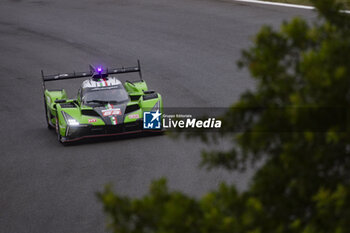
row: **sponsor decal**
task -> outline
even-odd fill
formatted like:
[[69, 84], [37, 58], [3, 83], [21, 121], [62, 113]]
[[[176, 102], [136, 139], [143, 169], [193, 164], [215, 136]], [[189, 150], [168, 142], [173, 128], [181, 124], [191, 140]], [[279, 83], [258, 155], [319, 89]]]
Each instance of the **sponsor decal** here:
[[214, 118], [209, 118], [205, 120], [193, 118], [180, 119], [173, 119], [169, 118], [167, 119], [163, 119], [163, 127], [166, 128], [221, 128], [221, 124], [222, 124], [221, 120], [217, 120]]
[[105, 79], [100, 79], [98, 80], [99, 86], [103, 87], [108, 86], [107, 80]]
[[117, 119], [116, 115], [121, 115], [121, 111], [120, 108], [114, 108], [114, 106], [110, 103], [106, 105], [106, 110], [103, 110], [101, 111], [103, 116], [109, 116], [110, 120], [112, 124], [113, 125], [117, 125]]
[[119, 83], [118, 85], [103, 87], [99, 87], [91, 88], [92, 91], [101, 90], [106, 90], [115, 89], [119, 89], [120, 87]]
[[54, 76], [54, 79], [57, 79], [61, 77], [66, 77], [70, 75], [67, 74], [61, 74]]
[[139, 118], [139, 114], [131, 114], [127, 116], [131, 119], [138, 119]]
[[93, 123], [97, 121], [97, 119], [93, 118], [95, 119], [88, 119], [89, 124], [90, 123]]
[[120, 108], [115, 108], [113, 109], [114, 108], [110, 109], [102, 110], [102, 114], [104, 117], [109, 116], [121, 115], [121, 111]]
[[[219, 129], [222, 125], [222, 121], [218, 120], [213, 117], [199, 119], [194, 117], [190, 114], [174, 114], [170, 115], [162, 114], [159, 111], [155, 112], [144, 112], [144, 116], [143, 121], [144, 119], [143, 129], [161, 129], [161, 125], [165, 129]], [[163, 116], [161, 120], [161, 115]]]
[[143, 126], [144, 129], [161, 129], [161, 112], [160, 114], [158, 109], [156, 112], [144, 112], [144, 116], [143, 121], [144, 121]]
[[110, 117], [112, 124], [115, 125], [117, 124], [117, 117], [113, 116], [114, 117]]

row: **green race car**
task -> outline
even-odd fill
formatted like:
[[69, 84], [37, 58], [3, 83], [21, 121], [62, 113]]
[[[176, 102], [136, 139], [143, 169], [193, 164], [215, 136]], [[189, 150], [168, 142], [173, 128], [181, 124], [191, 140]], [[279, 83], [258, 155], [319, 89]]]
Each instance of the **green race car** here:
[[[95, 68], [91, 66], [89, 72], [70, 73], [53, 75], [45, 75], [42, 73], [46, 118], [48, 127], [56, 129], [58, 141], [64, 143], [75, 141], [85, 138], [91, 137], [110, 136], [130, 133], [153, 132], [162, 130], [160, 119], [163, 107], [162, 98], [160, 94], [148, 89], [146, 83], [142, 78], [140, 64], [138, 61], [138, 66], [132, 67], [112, 69], [108, 70], [101, 67]], [[89, 78], [80, 85], [76, 99], [68, 99], [65, 89], [55, 90], [50, 90], [45, 88], [45, 82], [72, 79], [77, 78]], [[141, 80], [121, 82], [115, 75], [117, 75], [132, 72], [138, 72]], [[145, 125], [143, 121], [145, 114], [151, 114], [159, 119]]]

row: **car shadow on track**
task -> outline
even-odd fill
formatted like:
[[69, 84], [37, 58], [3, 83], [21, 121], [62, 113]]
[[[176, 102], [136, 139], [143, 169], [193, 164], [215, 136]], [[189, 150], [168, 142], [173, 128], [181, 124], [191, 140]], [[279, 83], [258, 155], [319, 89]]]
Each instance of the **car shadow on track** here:
[[155, 132], [149, 133], [145, 132], [141, 133], [134, 133], [122, 135], [112, 136], [97, 137], [89, 138], [84, 138], [80, 140], [71, 142], [67, 142], [62, 145], [67, 146], [69, 147], [72, 146], [76, 146], [80, 145], [89, 144], [103, 143], [115, 141], [129, 140], [142, 138], [149, 137], [161, 136], [164, 135], [164, 131], [160, 131], [162, 132]]

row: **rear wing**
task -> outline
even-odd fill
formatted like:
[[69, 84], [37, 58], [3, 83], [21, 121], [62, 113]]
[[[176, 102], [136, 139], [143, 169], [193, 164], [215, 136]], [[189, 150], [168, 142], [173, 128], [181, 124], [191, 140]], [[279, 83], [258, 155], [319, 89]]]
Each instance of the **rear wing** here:
[[[44, 99], [45, 101], [45, 91], [46, 87], [45, 86], [45, 82], [54, 81], [73, 79], [80, 78], [84, 78], [91, 77], [97, 73], [97, 74], [101, 74], [102, 70], [102, 68], [97, 68], [97, 70], [93, 67], [90, 64], [90, 71], [88, 72], [83, 72], [63, 73], [51, 75], [44, 75], [43, 69], [42, 71], [41, 69], [42, 83], [43, 93]], [[138, 59], [137, 61], [137, 66], [131, 67], [124, 67], [111, 69], [107, 69], [103, 71], [103, 75], [129, 73], [138, 72], [139, 74], [140, 80], [143, 81], [142, 76], [140, 61]]]
[[[90, 71], [86, 72], [63, 73], [51, 75], [44, 75], [44, 73], [42, 69], [41, 72], [43, 89], [45, 90], [45, 82], [51, 81], [55, 81], [80, 78], [92, 77], [96, 72], [100, 72], [102, 70], [97, 70], [91, 69], [91, 65], [90, 67]], [[107, 75], [112, 74], [119, 74], [137, 72], [139, 73], [140, 80], [143, 81], [142, 77], [140, 61], [138, 59], [137, 61], [137, 66], [131, 67], [125, 67], [110, 69], [107, 68], [105, 72], [103, 73]]]
[[[45, 82], [62, 80], [80, 78], [84, 78], [92, 76], [96, 71], [94, 72], [91, 68], [90, 71], [86, 72], [63, 73], [51, 75], [44, 75], [43, 69], [42, 71], [41, 69], [41, 74], [43, 83]], [[125, 67], [110, 69], [107, 68], [105, 74], [118, 74], [127, 73], [138, 72], [140, 77], [140, 80], [142, 80], [142, 76], [141, 69], [140, 61], [138, 59], [137, 64], [137, 66], [131, 67]]]

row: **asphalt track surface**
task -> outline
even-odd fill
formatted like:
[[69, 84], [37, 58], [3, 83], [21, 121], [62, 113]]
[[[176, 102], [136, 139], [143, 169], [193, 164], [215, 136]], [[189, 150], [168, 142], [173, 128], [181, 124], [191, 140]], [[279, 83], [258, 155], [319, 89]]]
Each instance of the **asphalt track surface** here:
[[[164, 176], [168, 178], [170, 188], [183, 191], [198, 198], [208, 190], [215, 189], [221, 181], [236, 184], [241, 190], [248, 186], [253, 169], [243, 174], [216, 170], [209, 172], [199, 168], [200, 152], [205, 146], [198, 141], [174, 140], [166, 136], [121, 138], [110, 140], [103, 140], [64, 147], [58, 143], [54, 132], [47, 129], [45, 123], [40, 74], [40, 68], [49, 73], [79, 71], [85, 71], [88, 63], [112, 66], [131, 65], [141, 58], [144, 77], [150, 87], [163, 95], [165, 107], [226, 107], [236, 100], [244, 90], [255, 86], [247, 71], [238, 71], [236, 61], [240, 56], [241, 49], [250, 46], [253, 36], [263, 24], [270, 24], [276, 27], [283, 21], [295, 16], [311, 19], [316, 17], [313, 11], [225, 1], [187, 0], [57, 0], [50, 1], [0, 0], [0, 69], [1, 73], [0, 96], [0, 233], [47, 232], [105, 232], [105, 219], [101, 204], [96, 200], [95, 192], [103, 189], [105, 183], [112, 183], [117, 192], [137, 197], [146, 193], [151, 180]], [[70, 96], [74, 96], [82, 79], [68, 82], [56, 83], [51, 87], [65, 87]], [[223, 143], [217, 146], [223, 148], [227, 145]]]

